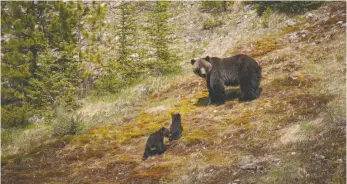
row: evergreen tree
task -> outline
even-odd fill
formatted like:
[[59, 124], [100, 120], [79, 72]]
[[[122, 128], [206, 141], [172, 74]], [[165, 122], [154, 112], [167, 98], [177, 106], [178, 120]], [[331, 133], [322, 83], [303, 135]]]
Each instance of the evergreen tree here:
[[1, 2], [1, 21], [2, 25], [1, 34], [2, 38], [1, 71], [1, 86], [2, 84], [1, 97], [2, 114], [1, 118], [3, 127], [8, 128], [15, 126], [27, 125], [28, 121], [28, 115], [31, 110], [26, 90], [30, 87], [29, 79], [36, 77], [36, 72], [38, 68], [38, 56], [41, 51], [45, 49], [46, 45], [46, 41], [43, 26], [42, 15], [42, 9], [45, 5], [43, 3], [27, 2]]
[[[61, 105], [75, 107], [77, 98], [78, 86], [81, 79], [81, 73], [78, 55], [78, 39], [76, 34], [77, 22], [77, 7], [75, 2], [2, 2], [2, 15], [1, 19], [3, 27], [1, 34], [7, 40], [3, 40], [2, 49], [2, 107], [7, 108], [8, 112], [12, 112], [13, 105], [25, 108], [30, 104], [37, 110], [47, 109], [53, 105]], [[11, 114], [7, 118], [11, 119]]]
[[137, 29], [135, 16], [136, 10], [136, 2], [127, 2], [123, 1], [118, 7], [117, 20], [117, 25], [115, 26], [116, 30], [116, 33], [118, 37], [118, 55], [117, 60], [121, 66], [118, 70], [124, 78], [129, 77], [133, 77], [137, 70], [137, 66], [135, 62], [135, 56], [137, 55], [137, 51], [135, 50], [136, 38], [136, 31]]
[[140, 62], [136, 62], [137, 57], [136, 42], [136, 36], [137, 28], [135, 16], [136, 10], [136, 2], [126, 2], [122, 1], [118, 6], [112, 6], [111, 9], [115, 7], [115, 11], [114, 11], [116, 23], [113, 27], [114, 28], [116, 37], [117, 37], [115, 45], [116, 46], [115, 50], [117, 54], [115, 58], [109, 60], [103, 63], [103, 70], [104, 72], [102, 76], [99, 76], [97, 84], [97, 88], [99, 92], [117, 92], [123, 87], [132, 83], [135, 79], [139, 77], [141, 73], [141, 68]]
[[82, 18], [83, 22], [85, 21], [86, 26], [82, 27], [85, 29], [81, 32], [83, 32], [83, 36], [87, 45], [87, 49], [85, 51], [85, 55], [87, 55], [83, 58], [88, 62], [92, 62], [101, 64], [101, 63], [106, 52], [100, 48], [104, 43], [105, 40], [104, 35], [105, 31], [107, 31], [108, 26], [105, 21], [107, 10], [107, 6], [104, 4], [100, 2], [95, 2], [94, 0], [89, 8], [88, 5], [86, 10], [83, 10], [88, 12], [86, 17]]
[[[80, 9], [84, 12], [80, 22], [82, 31], [82, 36], [81, 41], [84, 48], [81, 52], [82, 58], [84, 62], [84, 67], [87, 68], [90, 66], [96, 66], [103, 69], [104, 72], [110, 69], [108, 63], [109, 58], [113, 58], [111, 52], [111, 47], [106, 44], [110, 44], [109, 38], [107, 38], [105, 33], [110, 30], [110, 26], [106, 20], [106, 15], [108, 12], [108, 7], [105, 3], [97, 2], [90, 3], [85, 3], [83, 8]], [[95, 87], [93, 82], [94, 74], [90, 73], [90, 70], [85, 70], [83, 74], [83, 81], [80, 88], [82, 95], [90, 94], [91, 89]], [[104, 76], [100, 75], [96, 85], [96, 92], [103, 92], [108, 89], [110, 85], [115, 80], [110, 80], [109, 83], [103, 80]]]
[[148, 63], [148, 67], [153, 70], [162, 74], [165, 72], [171, 72], [177, 69], [174, 62], [175, 62], [176, 56], [175, 52], [170, 48], [170, 44], [172, 44], [173, 40], [171, 36], [173, 34], [171, 25], [169, 27], [168, 21], [172, 16], [172, 14], [168, 12], [168, 7], [169, 9], [170, 2], [166, 1], [157, 1], [152, 3], [152, 11], [149, 12], [147, 16], [148, 16], [147, 25], [145, 29], [148, 33], [149, 45], [150, 48], [149, 53], [149, 58], [153, 59]]
[[202, 1], [201, 3], [201, 7], [204, 11], [211, 12], [216, 12], [225, 11], [223, 12], [227, 11], [228, 6], [234, 2], [220, 1]]
[[76, 107], [76, 101], [78, 97], [78, 87], [77, 87], [81, 80], [81, 69], [79, 61], [79, 45], [77, 34], [78, 23], [77, 19], [78, 15], [78, 7], [75, 2], [49, 2], [50, 8], [45, 10], [51, 15], [48, 19], [49, 21], [47, 25], [47, 37], [49, 41], [49, 45], [45, 51], [41, 53], [38, 59], [40, 66], [39, 70], [36, 73], [37, 77], [29, 79], [30, 87], [27, 91], [29, 99], [39, 108], [40, 106], [46, 107], [47, 104], [51, 105], [62, 105], [68, 107]]
[[38, 4], [33, 2], [1, 2], [2, 8], [1, 14], [2, 27], [1, 34], [3, 39], [2, 42], [2, 53], [1, 57], [2, 61], [1, 65], [2, 73], [2, 104], [6, 105], [6, 104], [15, 102], [23, 105], [26, 96], [25, 89], [28, 85], [28, 79], [35, 76], [35, 72], [38, 67], [37, 60], [37, 56], [41, 50], [43, 50], [46, 44], [44, 34], [41, 26], [40, 25], [40, 18], [38, 8]]

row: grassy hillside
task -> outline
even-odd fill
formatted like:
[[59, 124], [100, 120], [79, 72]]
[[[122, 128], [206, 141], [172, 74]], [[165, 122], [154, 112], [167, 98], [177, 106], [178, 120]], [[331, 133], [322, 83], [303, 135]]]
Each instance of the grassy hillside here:
[[[177, 23], [182, 29], [175, 37], [183, 38], [175, 45], [184, 49], [184, 60], [181, 64], [184, 72], [174, 75], [147, 79], [115, 96], [91, 97], [82, 101], [83, 107], [75, 113], [80, 115], [80, 121], [86, 126], [86, 132], [78, 135], [59, 137], [49, 136], [47, 127], [38, 125], [17, 137], [19, 141], [2, 150], [2, 174], [1, 179], [3, 183], [265, 183], [345, 183], [346, 163], [346, 111], [345, 107], [346, 73], [345, 59], [346, 51], [346, 2], [330, 3], [310, 12], [300, 15], [286, 15], [272, 12], [268, 17], [258, 17], [256, 11], [235, 2], [228, 12], [218, 14], [202, 13], [197, 3], [185, 3], [177, 8], [177, 14], [172, 21]], [[192, 57], [216, 56], [225, 57], [240, 53], [244, 53], [253, 56], [263, 68], [262, 91], [260, 98], [250, 102], [239, 102], [240, 92], [238, 87], [227, 88], [228, 99], [225, 105], [217, 106], [207, 105], [208, 92], [204, 80], [194, 75], [189, 62]], [[161, 156], [152, 157], [146, 161], [141, 161], [147, 136], [163, 126], [169, 127], [172, 112], [178, 112], [182, 114], [183, 135], [181, 139], [168, 146], [168, 150]], [[213, 25], [211, 29], [204, 29], [205, 24]]]

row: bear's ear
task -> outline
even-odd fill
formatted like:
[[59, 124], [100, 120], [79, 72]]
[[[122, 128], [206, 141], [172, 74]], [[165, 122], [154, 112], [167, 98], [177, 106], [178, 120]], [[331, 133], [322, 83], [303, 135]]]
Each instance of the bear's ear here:
[[192, 65], [197, 61], [195, 59], [191, 59], [191, 63]]
[[205, 58], [206, 61], [210, 62], [210, 58], [211, 57], [207, 56]]

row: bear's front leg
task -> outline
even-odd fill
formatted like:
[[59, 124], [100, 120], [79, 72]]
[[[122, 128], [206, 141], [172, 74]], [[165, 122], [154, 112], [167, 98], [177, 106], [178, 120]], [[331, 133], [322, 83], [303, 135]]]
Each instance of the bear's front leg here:
[[216, 104], [217, 100], [216, 96], [213, 94], [213, 90], [209, 90], [209, 92], [208, 105], [215, 104]]
[[209, 94], [208, 99], [208, 104], [206, 105], [210, 105], [214, 103], [215, 103], [215, 98], [213, 94], [213, 92], [210, 81], [210, 77], [208, 77], [206, 81], [207, 82], [207, 86]]
[[225, 92], [224, 85], [223, 81], [222, 81], [218, 79], [215, 79], [211, 81], [211, 85], [210, 94], [209, 92], [211, 99], [211, 103], [218, 105], [221, 105], [225, 103]]

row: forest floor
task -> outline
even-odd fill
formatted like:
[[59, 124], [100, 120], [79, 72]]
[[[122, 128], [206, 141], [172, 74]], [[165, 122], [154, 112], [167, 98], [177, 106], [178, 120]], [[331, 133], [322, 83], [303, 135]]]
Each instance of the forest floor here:
[[[295, 24], [290, 26], [283, 24], [274, 31], [255, 38], [239, 40], [233, 36], [233, 47], [223, 43], [224, 48], [215, 48], [218, 40], [214, 39], [211, 43], [207, 43], [206, 48], [216, 51], [202, 54], [215, 54], [219, 56], [228, 56], [232, 54], [243, 53], [253, 56], [262, 66], [263, 76], [261, 84], [262, 92], [259, 99], [248, 102], [239, 102], [240, 92], [238, 87], [227, 88], [228, 98], [226, 104], [218, 106], [207, 105], [208, 95], [205, 81], [191, 73], [189, 60], [182, 65], [186, 71], [179, 75], [149, 79], [125, 92], [116, 98], [102, 101], [88, 100], [80, 111], [89, 121], [104, 122], [104, 125], [90, 128], [87, 133], [56, 138], [24, 152], [3, 157], [1, 162], [2, 174], [1, 179], [3, 183], [224, 183], [346, 183], [346, 121], [345, 117], [346, 43], [346, 7], [344, 1], [324, 6], [308, 14], [290, 17]], [[163, 155], [152, 157], [145, 161], [141, 161], [147, 136], [163, 126], [169, 127], [172, 112], [178, 112], [182, 114], [183, 135], [181, 139], [171, 144]], [[155, 89], [147, 94], [141, 92], [146, 86]], [[251, 25], [244, 21], [240, 24], [246, 28]], [[219, 39], [223, 42], [228, 39], [227, 35]]]

